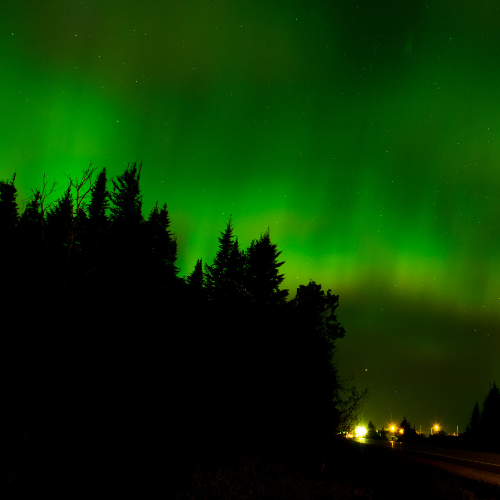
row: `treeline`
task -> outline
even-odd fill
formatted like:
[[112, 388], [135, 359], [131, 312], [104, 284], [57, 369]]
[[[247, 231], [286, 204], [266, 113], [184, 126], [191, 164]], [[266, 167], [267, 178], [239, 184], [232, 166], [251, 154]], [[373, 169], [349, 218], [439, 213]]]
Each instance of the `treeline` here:
[[111, 453], [137, 461], [136, 447], [146, 450], [165, 453], [181, 465], [184, 458], [227, 449], [263, 449], [303, 455], [306, 450], [324, 453], [340, 429], [352, 427], [365, 396], [340, 378], [334, 362], [335, 342], [346, 334], [335, 315], [340, 298], [313, 282], [299, 287], [293, 300], [288, 299], [288, 290], [282, 289], [281, 256], [268, 231], [241, 250], [231, 218], [219, 237], [219, 247], [213, 263], [203, 265], [201, 258], [187, 278], [178, 278], [176, 237], [171, 231], [167, 205], [152, 207], [147, 218], [143, 216], [140, 183], [141, 165], [132, 164], [109, 184], [105, 167], [97, 175], [93, 167], [85, 170], [80, 180], [72, 178], [58, 200], [48, 203], [56, 185], [49, 188], [44, 178], [19, 215], [15, 179], [0, 182], [0, 222], [4, 326], [1, 330], [0, 345], [3, 357], [4, 431], [46, 436], [82, 453], [105, 448]]
[[391, 429], [376, 431], [374, 426], [370, 420], [367, 428], [367, 437], [374, 439], [390, 439], [393, 434], [400, 441], [417, 441], [421, 444], [425, 444], [462, 449], [470, 449], [482, 451], [491, 451], [500, 452], [500, 430], [498, 426], [500, 419], [500, 390], [494, 381], [483, 401], [482, 410], [476, 401], [468, 424], [465, 431], [459, 434], [449, 434], [436, 426], [426, 438], [415, 430], [415, 426], [411, 427], [410, 423], [405, 418], [391, 433]]
[[384, 427], [378, 432], [371, 420], [370, 420], [366, 428], [366, 436], [370, 439], [379, 439], [386, 440], [395, 438], [399, 441], [405, 441], [410, 442], [420, 440], [424, 437], [418, 433], [413, 424], [413, 428], [405, 416], [399, 425], [385, 429]]
[[494, 381], [485, 397], [481, 410], [477, 401], [474, 406], [469, 423], [463, 436], [465, 441], [471, 446], [487, 450], [500, 451], [500, 390]]

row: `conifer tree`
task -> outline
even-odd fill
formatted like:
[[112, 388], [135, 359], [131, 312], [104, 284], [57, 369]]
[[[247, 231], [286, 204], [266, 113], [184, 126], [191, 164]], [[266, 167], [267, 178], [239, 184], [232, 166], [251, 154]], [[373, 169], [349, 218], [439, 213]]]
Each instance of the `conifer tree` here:
[[[19, 304], [22, 291], [22, 286], [27, 282], [24, 273], [25, 269], [22, 258], [22, 241], [20, 237], [18, 208], [16, 202], [17, 194], [17, 190], [14, 183], [16, 175], [15, 174], [11, 182], [0, 181], [0, 262], [2, 262], [2, 277], [1, 281], [2, 297], [2, 305], [5, 310], [15, 318], [15, 311]], [[14, 339], [12, 337], [19, 333], [15, 329], [7, 328], [2, 328], [0, 332], [0, 349], [7, 349]]]
[[173, 287], [177, 279], [177, 274], [179, 270], [175, 265], [177, 257], [177, 242], [170, 230], [170, 221], [166, 203], [163, 206], [160, 211], [158, 208], [158, 201], [151, 212], [146, 225], [149, 239], [148, 244], [148, 251], [150, 251], [150, 263], [155, 266], [166, 286]]
[[73, 180], [68, 174], [69, 182], [68, 192], [74, 189], [75, 194], [72, 198], [72, 220], [69, 233], [69, 240], [64, 258], [65, 275], [65, 280], [63, 288], [66, 290], [70, 284], [70, 274], [78, 274], [80, 281], [78, 288], [82, 285], [80, 277], [88, 270], [88, 255], [85, 254], [85, 244], [88, 221], [88, 217], [85, 211], [86, 204], [85, 200], [92, 188], [92, 182], [91, 177], [95, 170], [91, 166], [83, 172], [83, 175], [80, 180]]
[[[144, 219], [142, 213], [142, 197], [139, 184], [142, 162], [138, 168], [135, 161], [131, 166], [130, 163], [123, 174], [118, 176], [116, 180], [112, 178], [113, 190], [110, 195], [111, 203], [110, 210], [113, 229], [113, 233], [123, 238], [129, 231], [133, 231], [143, 223]], [[102, 206], [101, 210], [98, 214], [102, 214]]]
[[11, 182], [0, 181], [0, 261], [4, 263], [3, 281], [13, 284], [14, 277], [19, 259], [21, 248], [21, 244], [18, 209], [16, 201], [17, 195], [17, 190], [14, 184], [16, 175], [15, 173]]
[[89, 223], [93, 225], [99, 231], [105, 231], [107, 228], [108, 217], [107, 219], [107, 211], [109, 207], [109, 193], [106, 188], [107, 181], [106, 172], [106, 167], [104, 167], [98, 176], [96, 181], [91, 189], [91, 199], [88, 212]]
[[237, 238], [233, 241], [233, 231], [231, 217], [225, 231], [220, 233], [219, 242], [219, 249], [212, 265], [205, 264], [207, 290], [210, 300], [221, 303], [224, 302], [233, 302], [242, 296], [243, 290], [244, 266], [244, 254], [240, 251]]
[[102, 253], [108, 236], [109, 224], [108, 216], [107, 212], [109, 208], [109, 193], [106, 188], [107, 180], [105, 166], [100, 173], [91, 189], [91, 200], [88, 209], [88, 226], [86, 232], [87, 246], [93, 261]]
[[88, 208], [88, 219], [85, 225], [85, 233], [82, 242], [82, 252], [84, 256], [82, 266], [86, 278], [85, 285], [87, 287], [86, 294], [93, 294], [93, 298], [96, 298], [95, 294], [97, 290], [104, 290], [106, 287], [105, 281], [109, 268], [109, 263], [111, 259], [111, 249], [110, 222], [108, 216], [110, 194], [107, 190], [107, 186], [106, 167], [104, 167], [98, 175], [90, 190], [90, 202]]
[[498, 387], [494, 381], [483, 403], [483, 409], [481, 415], [480, 427], [483, 436], [488, 436], [495, 446], [500, 446], [500, 432], [499, 428], [500, 416], [500, 392]]
[[481, 416], [479, 406], [477, 400], [472, 412], [469, 424], [467, 427], [466, 432], [470, 438], [475, 439], [479, 437], [480, 430]]
[[57, 256], [59, 260], [63, 258], [69, 244], [73, 218], [73, 200], [70, 187], [68, 187], [63, 197], [58, 200], [53, 208], [48, 209], [46, 213], [46, 241], [51, 249]]
[[203, 266], [202, 259], [198, 259], [195, 265], [195, 267], [191, 274], [186, 277], [186, 282], [192, 295], [197, 297], [201, 297], [203, 295], [205, 286], [205, 276], [203, 270]]
[[406, 441], [415, 440], [417, 436], [417, 434], [415, 430], [415, 426], [411, 427], [411, 423], [404, 417], [402, 422], [399, 424], [400, 429], [404, 432], [400, 433], [399, 439]]
[[41, 189], [32, 190], [33, 195], [26, 205], [25, 209], [19, 220], [19, 226], [20, 232], [26, 244], [25, 248], [26, 254], [22, 257], [28, 265], [28, 262], [32, 265], [33, 277], [44, 269], [50, 278], [50, 266], [49, 262], [53, 257], [53, 252], [46, 238], [46, 221], [47, 211], [54, 202], [48, 203], [47, 198], [55, 191], [56, 181], [49, 190], [44, 175]]
[[48, 243], [45, 232], [46, 210], [51, 206], [46, 201], [48, 196], [54, 191], [55, 183], [50, 190], [46, 190], [45, 175], [44, 176], [42, 189], [32, 190], [33, 195], [27, 203], [19, 221], [20, 236], [23, 242], [23, 246], [20, 256], [24, 277], [22, 281], [24, 289], [36, 291], [28, 304], [24, 304], [25, 308], [29, 307], [30, 311], [28, 320], [31, 324], [27, 330], [31, 329], [32, 333], [31, 338], [27, 340], [26, 348], [29, 344], [31, 350], [40, 345], [39, 339], [34, 343], [33, 339], [40, 334], [38, 321], [41, 315], [45, 314], [49, 303], [59, 300], [54, 294], [60, 281], [60, 274], [54, 273], [55, 267], [54, 253]]
[[367, 437], [370, 439], [377, 439], [378, 437], [375, 426], [372, 422], [371, 419], [367, 425]]
[[37, 189], [34, 193], [32, 198], [28, 201], [20, 218], [19, 222], [19, 226], [22, 237], [24, 240], [27, 253], [33, 258], [41, 257], [43, 243], [42, 232], [42, 228], [43, 214], [41, 208], [41, 193]]
[[0, 232], [3, 236], [2, 241], [2, 246], [9, 243], [9, 238], [13, 237], [19, 221], [18, 209], [16, 201], [17, 195], [17, 190], [14, 183], [16, 175], [15, 173], [11, 182], [0, 181]]
[[238, 237], [235, 237], [230, 255], [228, 269], [228, 277], [232, 283], [234, 292], [239, 295], [244, 296], [247, 294], [245, 287], [246, 253], [240, 249]]
[[118, 295], [122, 296], [132, 292], [137, 293], [143, 286], [144, 269], [146, 256], [145, 251], [146, 238], [145, 223], [142, 213], [142, 197], [139, 184], [142, 164], [138, 167], [135, 163], [128, 166], [123, 174], [112, 180], [113, 190], [110, 194], [110, 232], [112, 240], [110, 251], [109, 281]]
[[271, 244], [270, 238], [269, 229], [257, 240], [253, 240], [247, 251], [246, 284], [246, 288], [252, 300], [261, 307], [267, 305], [275, 306], [284, 304], [289, 290], [280, 290], [280, 286], [284, 278], [284, 274], [279, 274], [279, 269], [285, 262], [278, 262], [278, 258], [282, 252], [277, 252], [277, 244]]

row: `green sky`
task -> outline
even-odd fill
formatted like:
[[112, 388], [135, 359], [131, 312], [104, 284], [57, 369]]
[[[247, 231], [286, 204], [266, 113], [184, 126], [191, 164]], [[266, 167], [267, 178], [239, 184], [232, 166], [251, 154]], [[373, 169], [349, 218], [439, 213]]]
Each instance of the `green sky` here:
[[352, 373], [359, 388], [369, 387], [372, 396], [362, 415], [378, 427], [405, 417], [423, 431], [436, 420], [451, 432], [464, 430], [476, 399], [481, 403], [495, 377], [499, 379], [500, 274], [498, 209], [500, 133], [500, 4], [495, 1], [377, 1], [341, 2], [236, 0], [190, 1], [0, 0], [0, 140], [2, 178], [10, 179], [15, 171], [21, 204], [41, 182], [44, 173], [65, 188], [68, 174], [77, 177], [90, 163], [116, 177], [131, 161], [144, 162], [141, 176], [145, 216], [157, 201], [167, 204], [178, 241], [180, 276], [190, 273], [199, 257], [208, 262], [215, 256], [218, 236], [232, 214], [236, 233], [244, 248], [270, 226], [271, 238], [283, 252], [286, 287], [292, 291], [312, 279], [341, 296], [338, 317], [348, 333], [338, 344], [338, 362], [344, 374]]

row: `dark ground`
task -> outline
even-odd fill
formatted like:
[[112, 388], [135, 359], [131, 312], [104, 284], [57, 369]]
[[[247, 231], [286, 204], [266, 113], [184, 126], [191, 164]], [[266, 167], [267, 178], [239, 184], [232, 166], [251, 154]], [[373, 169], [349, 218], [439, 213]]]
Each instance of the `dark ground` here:
[[19, 435], [15, 440], [1, 442], [1, 495], [22, 492], [47, 492], [59, 496], [88, 491], [130, 492], [133, 488], [144, 494], [158, 489], [169, 498], [191, 499], [325, 499], [330, 498], [349, 499], [354, 498], [390, 500], [395, 499], [448, 499], [487, 500], [500, 498], [500, 487], [456, 476], [444, 470], [397, 455], [385, 448], [364, 446], [342, 439], [336, 444], [334, 452], [323, 462], [312, 457], [304, 457], [303, 461], [276, 455], [234, 452], [196, 459], [180, 473], [175, 466], [176, 457], [170, 456], [168, 450], [148, 449], [149, 457], [131, 454], [125, 460], [112, 453], [107, 457], [102, 454], [79, 456], [72, 447], [60, 444], [56, 447], [40, 436]]
[[336, 453], [332, 454], [324, 463], [302, 464], [286, 463], [286, 459], [266, 459], [259, 455], [234, 457], [225, 461], [221, 459], [199, 463], [192, 473], [182, 484], [178, 484], [176, 498], [215, 498], [248, 499], [252, 498], [315, 499], [337, 498], [344, 499], [356, 498], [390, 500], [395, 499], [450, 499], [485, 500], [500, 498], [500, 487], [453, 475], [444, 470], [391, 453], [390, 449], [362, 446], [357, 443], [342, 440], [337, 445]]

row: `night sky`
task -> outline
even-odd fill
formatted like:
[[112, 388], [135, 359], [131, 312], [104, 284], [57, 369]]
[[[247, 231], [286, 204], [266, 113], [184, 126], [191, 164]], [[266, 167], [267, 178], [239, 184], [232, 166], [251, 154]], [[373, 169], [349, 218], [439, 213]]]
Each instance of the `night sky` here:
[[476, 399], [481, 404], [494, 379], [500, 382], [500, 254], [499, 200], [500, 176], [500, 1], [496, 0], [390, 0], [329, 1], [295, 0], [162, 0], [22, 0], [0, 0], [0, 178], [10, 180], [16, 171], [20, 208], [46, 172], [50, 184], [56, 179], [63, 194], [68, 174], [75, 178], [89, 166], [107, 168], [108, 178], [121, 174], [130, 162], [144, 162], [141, 177], [144, 214], [148, 216], [156, 201], [166, 202], [178, 241], [179, 276], [189, 275], [199, 257], [211, 264], [217, 249], [217, 239], [232, 213], [235, 232], [243, 249], [269, 227], [271, 239], [283, 253], [286, 288], [294, 295], [296, 288], [312, 279], [341, 297], [337, 317], [348, 333], [338, 343], [337, 358], [342, 374], [352, 373], [359, 389], [370, 388], [371, 398], [362, 411], [365, 424], [371, 419], [377, 428], [406, 419], [427, 434], [436, 421], [448, 432], [464, 431]]

